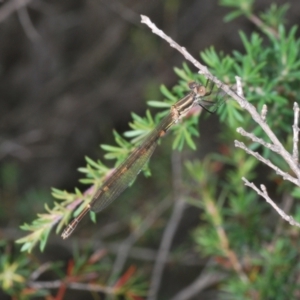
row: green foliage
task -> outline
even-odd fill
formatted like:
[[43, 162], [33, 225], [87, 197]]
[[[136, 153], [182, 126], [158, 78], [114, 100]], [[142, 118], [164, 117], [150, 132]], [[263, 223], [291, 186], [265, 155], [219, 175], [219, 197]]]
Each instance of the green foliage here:
[[13, 249], [9, 244], [4, 241], [1, 241], [0, 248], [0, 287], [5, 293], [13, 298], [23, 300], [32, 299], [36, 297], [44, 297], [49, 295], [48, 291], [43, 289], [28, 289], [27, 283], [30, 273], [38, 268], [38, 264], [27, 255], [23, 253], [16, 253], [20, 250], [18, 248], [15, 254], [10, 251]]
[[275, 28], [280, 24], [285, 24], [286, 22], [285, 15], [287, 11], [289, 8], [289, 4], [285, 4], [279, 7], [276, 4], [272, 3], [269, 9], [265, 12], [260, 13], [259, 15], [262, 20], [266, 26], [272, 27]]
[[253, 0], [220, 0], [220, 3], [222, 6], [234, 8], [236, 9], [234, 10], [228, 14], [225, 18], [225, 21], [231, 21], [236, 18], [242, 15], [246, 16], [246, 17], [250, 16], [253, 10], [253, 5], [255, 1]]
[[[33, 299], [37, 297], [43, 297], [43, 299], [50, 299], [50, 294], [48, 290], [42, 286], [51, 286], [58, 287], [57, 298], [62, 299], [68, 299], [67, 291], [64, 286], [64, 282], [81, 283], [82, 280], [87, 288], [93, 286], [94, 291], [105, 292], [113, 296], [117, 299], [119, 297], [123, 297], [123, 299], [138, 299], [139, 296], [144, 296], [147, 288], [142, 276], [137, 272], [136, 267], [130, 266], [118, 279], [115, 285], [111, 288], [105, 288], [103, 282], [110, 272], [110, 266], [106, 251], [102, 249], [92, 253], [88, 246], [84, 251], [80, 251], [75, 246], [74, 255], [74, 260], [69, 260], [67, 270], [62, 262], [58, 261], [42, 263], [36, 256], [20, 253], [18, 248], [15, 254], [10, 251], [13, 249], [7, 242], [1, 241], [0, 248], [0, 286], [3, 291], [14, 299], [26, 300]], [[52, 276], [56, 276], [56, 280], [52, 280]], [[40, 281], [40, 277], [44, 277]]]
[[143, 118], [134, 113], [132, 113], [133, 122], [129, 124], [132, 129], [133, 130], [124, 133], [124, 136], [131, 138], [138, 137], [137, 139], [133, 139], [132, 142], [135, 143], [139, 142], [139, 141], [144, 139], [148, 134], [150, 132], [149, 128], [154, 128], [155, 124], [154, 120], [153, 119], [149, 110], [147, 110], [146, 113], [146, 118]]

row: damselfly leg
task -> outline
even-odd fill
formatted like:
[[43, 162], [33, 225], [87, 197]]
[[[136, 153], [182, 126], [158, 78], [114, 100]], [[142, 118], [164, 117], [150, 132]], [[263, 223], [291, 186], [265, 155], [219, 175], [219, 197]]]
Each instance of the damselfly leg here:
[[199, 96], [198, 99], [198, 104], [205, 110], [210, 113], [215, 113], [218, 108], [229, 98], [230, 98], [222, 89], [217, 87], [212, 80], [207, 80], [205, 87], [205, 95], [203, 96]]

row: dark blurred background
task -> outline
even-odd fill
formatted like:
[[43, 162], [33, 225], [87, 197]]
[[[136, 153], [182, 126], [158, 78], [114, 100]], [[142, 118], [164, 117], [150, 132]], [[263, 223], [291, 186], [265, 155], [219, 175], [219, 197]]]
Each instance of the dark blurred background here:
[[[200, 51], [212, 45], [219, 51], [230, 53], [234, 49], [242, 51], [238, 34], [238, 29], [250, 33], [257, 28], [242, 17], [230, 23], [224, 23], [223, 18], [229, 10], [218, 5], [218, 1], [194, 0], [123, 0], [115, 1], [87, 0], [43, 1], [31, 0], [17, 1], [0, 1], [0, 198], [0, 224], [5, 234], [9, 228], [14, 229], [25, 221], [30, 222], [36, 213], [42, 213], [45, 201], [51, 203], [50, 187], [71, 190], [76, 186], [81, 175], [77, 172], [77, 168], [85, 165], [84, 156], [88, 155], [94, 159], [101, 158], [103, 154], [98, 145], [104, 143], [113, 143], [112, 128], [122, 132], [127, 130], [132, 112], [144, 115], [147, 100], [162, 100], [158, 87], [162, 83], [171, 88], [176, 82], [177, 78], [173, 71], [174, 66], [181, 67], [184, 60], [182, 56], [150, 31], [148, 27], [140, 23], [140, 14], [149, 16], [154, 23], [197, 57]], [[288, 13], [290, 24], [298, 24], [300, 5], [298, 0], [288, 1], [292, 8]], [[264, 10], [272, 3], [283, 4], [287, 1], [258, 1], [257, 10]]]

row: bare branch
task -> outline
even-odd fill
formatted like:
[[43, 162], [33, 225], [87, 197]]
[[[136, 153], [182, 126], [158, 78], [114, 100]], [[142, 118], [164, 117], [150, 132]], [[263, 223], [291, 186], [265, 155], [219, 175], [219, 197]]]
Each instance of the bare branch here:
[[248, 17], [257, 27], [263, 30], [269, 34], [279, 39], [279, 35], [278, 32], [271, 27], [266, 25], [262, 20], [255, 15], [254, 14], [250, 14]]
[[28, 286], [35, 289], [57, 289], [61, 287], [61, 285], [64, 285], [71, 289], [78, 290], [86, 290], [90, 292], [92, 291], [97, 292], [102, 292], [106, 294], [115, 294], [116, 290], [115, 288], [106, 287], [102, 285], [98, 284], [89, 283], [69, 282], [65, 282], [61, 280], [55, 280], [53, 281], [46, 281], [28, 282]]
[[292, 127], [293, 129], [293, 158], [296, 163], [298, 163], [299, 157], [298, 145], [299, 137], [299, 126], [298, 128], [299, 120], [299, 107], [297, 103], [295, 101], [293, 109], [294, 111], [294, 123]]
[[38, 39], [40, 39], [40, 35], [39, 34], [33, 25], [30, 18], [26, 7], [24, 5], [17, 10], [17, 14], [21, 23], [25, 33], [27, 36], [31, 41], [35, 41]]
[[227, 277], [227, 275], [223, 273], [217, 272], [219, 273], [212, 273], [207, 271], [202, 273], [194, 280], [194, 282], [182, 290], [176, 295], [171, 299], [174, 300], [188, 300], [197, 295], [206, 288], [210, 287], [214, 285], [218, 284]]
[[244, 97], [243, 89], [242, 85], [242, 81], [240, 77], [239, 76], [235, 76], [236, 82], [236, 90], [238, 95], [242, 97]]
[[267, 106], [268, 105], [264, 104], [261, 111], [261, 117], [263, 121], [266, 121], [266, 116], [268, 111]]
[[51, 269], [52, 265], [52, 263], [48, 262], [46, 263], [45, 263], [41, 265], [35, 270], [30, 274], [29, 279], [33, 281], [37, 279], [41, 274], [50, 269]]
[[4, 22], [3, 21], [17, 10], [25, 6], [33, 0], [11, 0], [4, 4], [3, 5], [0, 10], [0, 22]]
[[261, 161], [265, 164], [269, 166], [271, 168], [277, 173], [275, 174], [281, 175], [284, 180], [288, 180], [295, 184], [295, 185], [299, 186], [299, 181], [295, 178], [288, 174], [289, 173], [284, 172], [267, 159], [263, 158], [258, 152], [255, 152], [246, 147], [245, 144], [239, 141], [235, 140], [234, 142], [236, 147], [238, 147], [244, 150], [249, 154], [253, 156], [257, 159]]
[[259, 186], [261, 187], [261, 190], [257, 188], [254, 184], [249, 182], [246, 178], [243, 177], [242, 179], [245, 183], [245, 185], [250, 187], [251, 188], [258, 194], [264, 198], [265, 198], [266, 202], [270, 204], [277, 212], [282, 218], [288, 222], [293, 226], [295, 226], [300, 227], [300, 223], [296, 222], [293, 218], [293, 217], [286, 214], [285, 213], [282, 209], [279, 208], [269, 196], [267, 192], [266, 187], [263, 185]]
[[243, 128], [239, 127], [238, 129], [237, 127], [237, 132], [244, 136], [248, 137], [249, 138], [254, 142], [258, 143], [265, 147], [270, 149], [274, 152], [278, 153], [279, 150], [277, 146], [275, 146], [272, 144], [266, 142], [262, 139], [257, 137], [253, 134], [245, 131]]

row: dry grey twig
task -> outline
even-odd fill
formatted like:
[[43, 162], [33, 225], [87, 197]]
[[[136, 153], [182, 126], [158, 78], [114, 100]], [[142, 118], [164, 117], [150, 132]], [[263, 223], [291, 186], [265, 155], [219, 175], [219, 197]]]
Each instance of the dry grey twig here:
[[279, 175], [285, 180], [289, 180], [290, 181], [296, 185], [298, 185], [298, 179], [293, 177], [287, 173], [283, 171], [273, 164], [270, 160], [266, 159], [263, 157], [257, 152], [255, 152], [251, 150], [243, 143], [239, 141], [235, 140], [234, 142], [236, 147], [238, 147], [242, 149], [248, 153], [249, 154], [253, 156], [260, 161], [267, 165], [271, 168]]
[[254, 183], [250, 183], [247, 179], [243, 177], [242, 179], [245, 183], [245, 185], [251, 187], [254, 191], [255, 189], [256, 193], [263, 197], [266, 201], [268, 203], [273, 207], [282, 218], [288, 222], [293, 226], [295, 226], [300, 227], [300, 223], [296, 222], [293, 218], [293, 217], [286, 214], [285, 213], [284, 211], [279, 208], [269, 196], [267, 192], [266, 187], [263, 185], [259, 186], [261, 187], [261, 190], [256, 187]]
[[296, 164], [297, 162], [298, 164], [299, 156], [298, 146], [299, 138], [299, 126], [298, 128], [299, 120], [299, 107], [297, 103], [295, 101], [293, 109], [294, 111], [294, 123], [292, 127], [293, 129], [293, 158]]
[[263, 121], [266, 121], [266, 117], [268, 109], [267, 111], [267, 106], [268, 105], [264, 104], [261, 111], [261, 117]]

